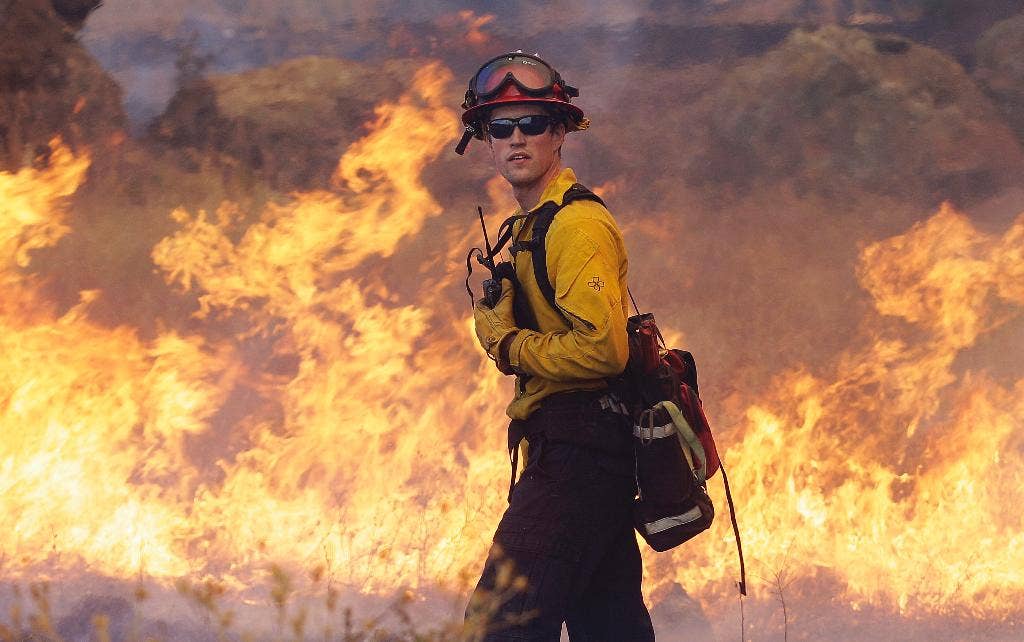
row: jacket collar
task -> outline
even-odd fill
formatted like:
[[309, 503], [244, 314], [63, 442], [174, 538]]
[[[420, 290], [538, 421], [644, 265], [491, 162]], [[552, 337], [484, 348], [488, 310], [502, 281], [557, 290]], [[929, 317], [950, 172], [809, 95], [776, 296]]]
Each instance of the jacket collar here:
[[577, 182], [576, 176], [574, 172], [571, 168], [567, 167], [561, 170], [547, 185], [538, 202], [532, 207], [530, 211], [534, 211], [544, 203], [551, 201], [560, 206], [565, 193], [571, 186]]

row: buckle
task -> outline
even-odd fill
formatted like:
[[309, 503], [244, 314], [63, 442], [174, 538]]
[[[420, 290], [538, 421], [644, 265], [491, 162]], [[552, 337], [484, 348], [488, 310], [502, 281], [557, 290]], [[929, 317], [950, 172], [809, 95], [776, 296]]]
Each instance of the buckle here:
[[612, 393], [608, 393], [598, 398], [598, 404], [602, 410], [608, 410], [626, 416], [631, 416], [625, 404], [618, 400], [618, 398]]

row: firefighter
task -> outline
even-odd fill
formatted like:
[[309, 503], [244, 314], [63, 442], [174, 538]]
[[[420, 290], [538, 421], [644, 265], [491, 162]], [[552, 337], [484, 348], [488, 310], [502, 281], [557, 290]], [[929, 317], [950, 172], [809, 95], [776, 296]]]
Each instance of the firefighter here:
[[[467, 630], [486, 641], [558, 641], [564, 622], [572, 641], [642, 642], [654, 639], [653, 627], [641, 593], [641, 561], [630, 512], [636, 491], [632, 457], [631, 424], [624, 408], [609, 390], [608, 379], [622, 373], [627, 361], [627, 258], [621, 232], [600, 199], [578, 184], [573, 170], [562, 165], [561, 150], [566, 134], [590, 126], [581, 109], [569, 101], [579, 93], [539, 56], [514, 52], [490, 60], [472, 77], [463, 107], [466, 132], [458, 152], [474, 137], [486, 142], [496, 170], [506, 179], [520, 208], [513, 223], [510, 245], [515, 278], [501, 281], [501, 293], [493, 305], [482, 299], [474, 307], [475, 330], [481, 345], [503, 373], [516, 375], [515, 395], [507, 408], [513, 481], [521, 439], [526, 464], [510, 492], [508, 506], [498, 525], [481, 577], [467, 607]], [[532, 318], [516, 313], [525, 301]]]

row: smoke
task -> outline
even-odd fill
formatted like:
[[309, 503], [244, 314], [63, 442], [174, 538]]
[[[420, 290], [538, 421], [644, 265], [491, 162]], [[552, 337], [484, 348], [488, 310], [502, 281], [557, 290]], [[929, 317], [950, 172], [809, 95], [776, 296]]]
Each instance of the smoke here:
[[[380, 59], [404, 53], [441, 55], [462, 76], [472, 72], [467, 50], [479, 57], [513, 49], [539, 52], [555, 60], [572, 60], [577, 73], [593, 70], [601, 76], [622, 65], [644, 64], [676, 68], [697, 62], [720, 61], [763, 52], [795, 27], [828, 24], [846, 24], [913, 35], [918, 41], [940, 45], [961, 60], [972, 60], [974, 43], [980, 33], [998, 19], [1009, 17], [1020, 8], [1009, 0], [989, 0], [955, 8], [924, 0], [903, 0], [899, 2], [750, 0], [673, 3], [653, 2], [623, 4], [600, 1], [536, 3], [438, 2], [413, 6], [392, 2], [239, 2], [235, 0], [180, 0], [176, 2], [109, 0], [87, 22], [80, 38], [125, 89], [127, 110], [138, 127], [158, 115], [175, 90], [174, 63], [190, 47], [212, 58], [211, 72], [237, 72], [304, 55], [325, 55], [357, 60]], [[487, 41], [467, 39], [462, 15], [493, 16], [486, 26]]]
[[[485, 58], [508, 49], [539, 51], [577, 87], [593, 128], [569, 137], [564, 157], [585, 183], [600, 189], [626, 235], [633, 293], [699, 361], [702, 391], [735, 482], [756, 580], [749, 618], [758, 635], [781, 632], [776, 599], [784, 597], [798, 617], [787, 624], [807, 640], [888, 638], [905, 616], [924, 637], [950, 624], [969, 637], [1000, 639], [1019, 619], [1019, 518], [998, 508], [1020, 501], [1020, 279], [1024, 152], [1002, 99], [1016, 90], [982, 93], [965, 50], [1013, 3], [985, 3], [991, 16], [949, 36], [947, 17], [926, 2], [736, 2], [609, 4], [443, 3], [409, 9], [396, 3], [110, 2], [89, 18], [81, 39], [123, 86], [137, 136], [91, 156], [53, 141], [38, 168], [2, 175], [11, 195], [32, 194], [24, 207], [0, 209], [8, 253], [0, 315], [10, 365], [0, 391], [0, 425], [32, 437], [1, 440], [0, 457], [17, 481], [4, 492], [20, 538], [6, 542], [19, 561], [3, 561], [21, 579], [46, 572], [60, 581], [89, 571], [130, 583], [141, 570], [157, 594], [178, 576], [216, 577], [235, 598], [270, 604], [271, 563], [283, 563], [298, 583], [315, 567], [319, 579], [295, 592], [309, 601], [331, 581], [347, 596], [370, 595], [376, 609], [411, 585], [427, 618], [450, 613], [473, 575], [502, 503], [501, 407], [510, 391], [473, 346], [462, 282], [464, 251], [477, 242], [476, 204], [496, 223], [510, 206], [478, 140], [463, 159], [452, 153], [464, 81]], [[730, 635], [735, 617], [725, 519], [700, 546], [647, 560], [648, 593], [663, 629]], [[65, 604], [78, 604], [76, 622], [104, 607], [123, 626], [126, 603], [81, 602], [69, 581]], [[1005, 73], [996, 28], [986, 36], [986, 68]], [[80, 493], [42, 493], [41, 464]], [[944, 520], [966, 514], [986, 542], [981, 556], [973, 533]], [[97, 507], [82, 514], [79, 495]]]

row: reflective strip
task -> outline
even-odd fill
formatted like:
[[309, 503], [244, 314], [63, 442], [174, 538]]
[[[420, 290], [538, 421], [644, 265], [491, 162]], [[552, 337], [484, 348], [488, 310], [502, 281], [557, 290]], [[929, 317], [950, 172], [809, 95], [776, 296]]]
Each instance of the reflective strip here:
[[662, 438], [675, 434], [676, 430], [674, 424], [670, 423], [660, 426], [651, 426], [635, 425], [633, 431], [634, 436], [641, 439], [648, 440]]
[[699, 505], [694, 507], [681, 515], [672, 516], [659, 519], [653, 522], [644, 524], [644, 528], [649, 535], [655, 534], [669, 529], [676, 526], [687, 524], [700, 518], [702, 514]]

